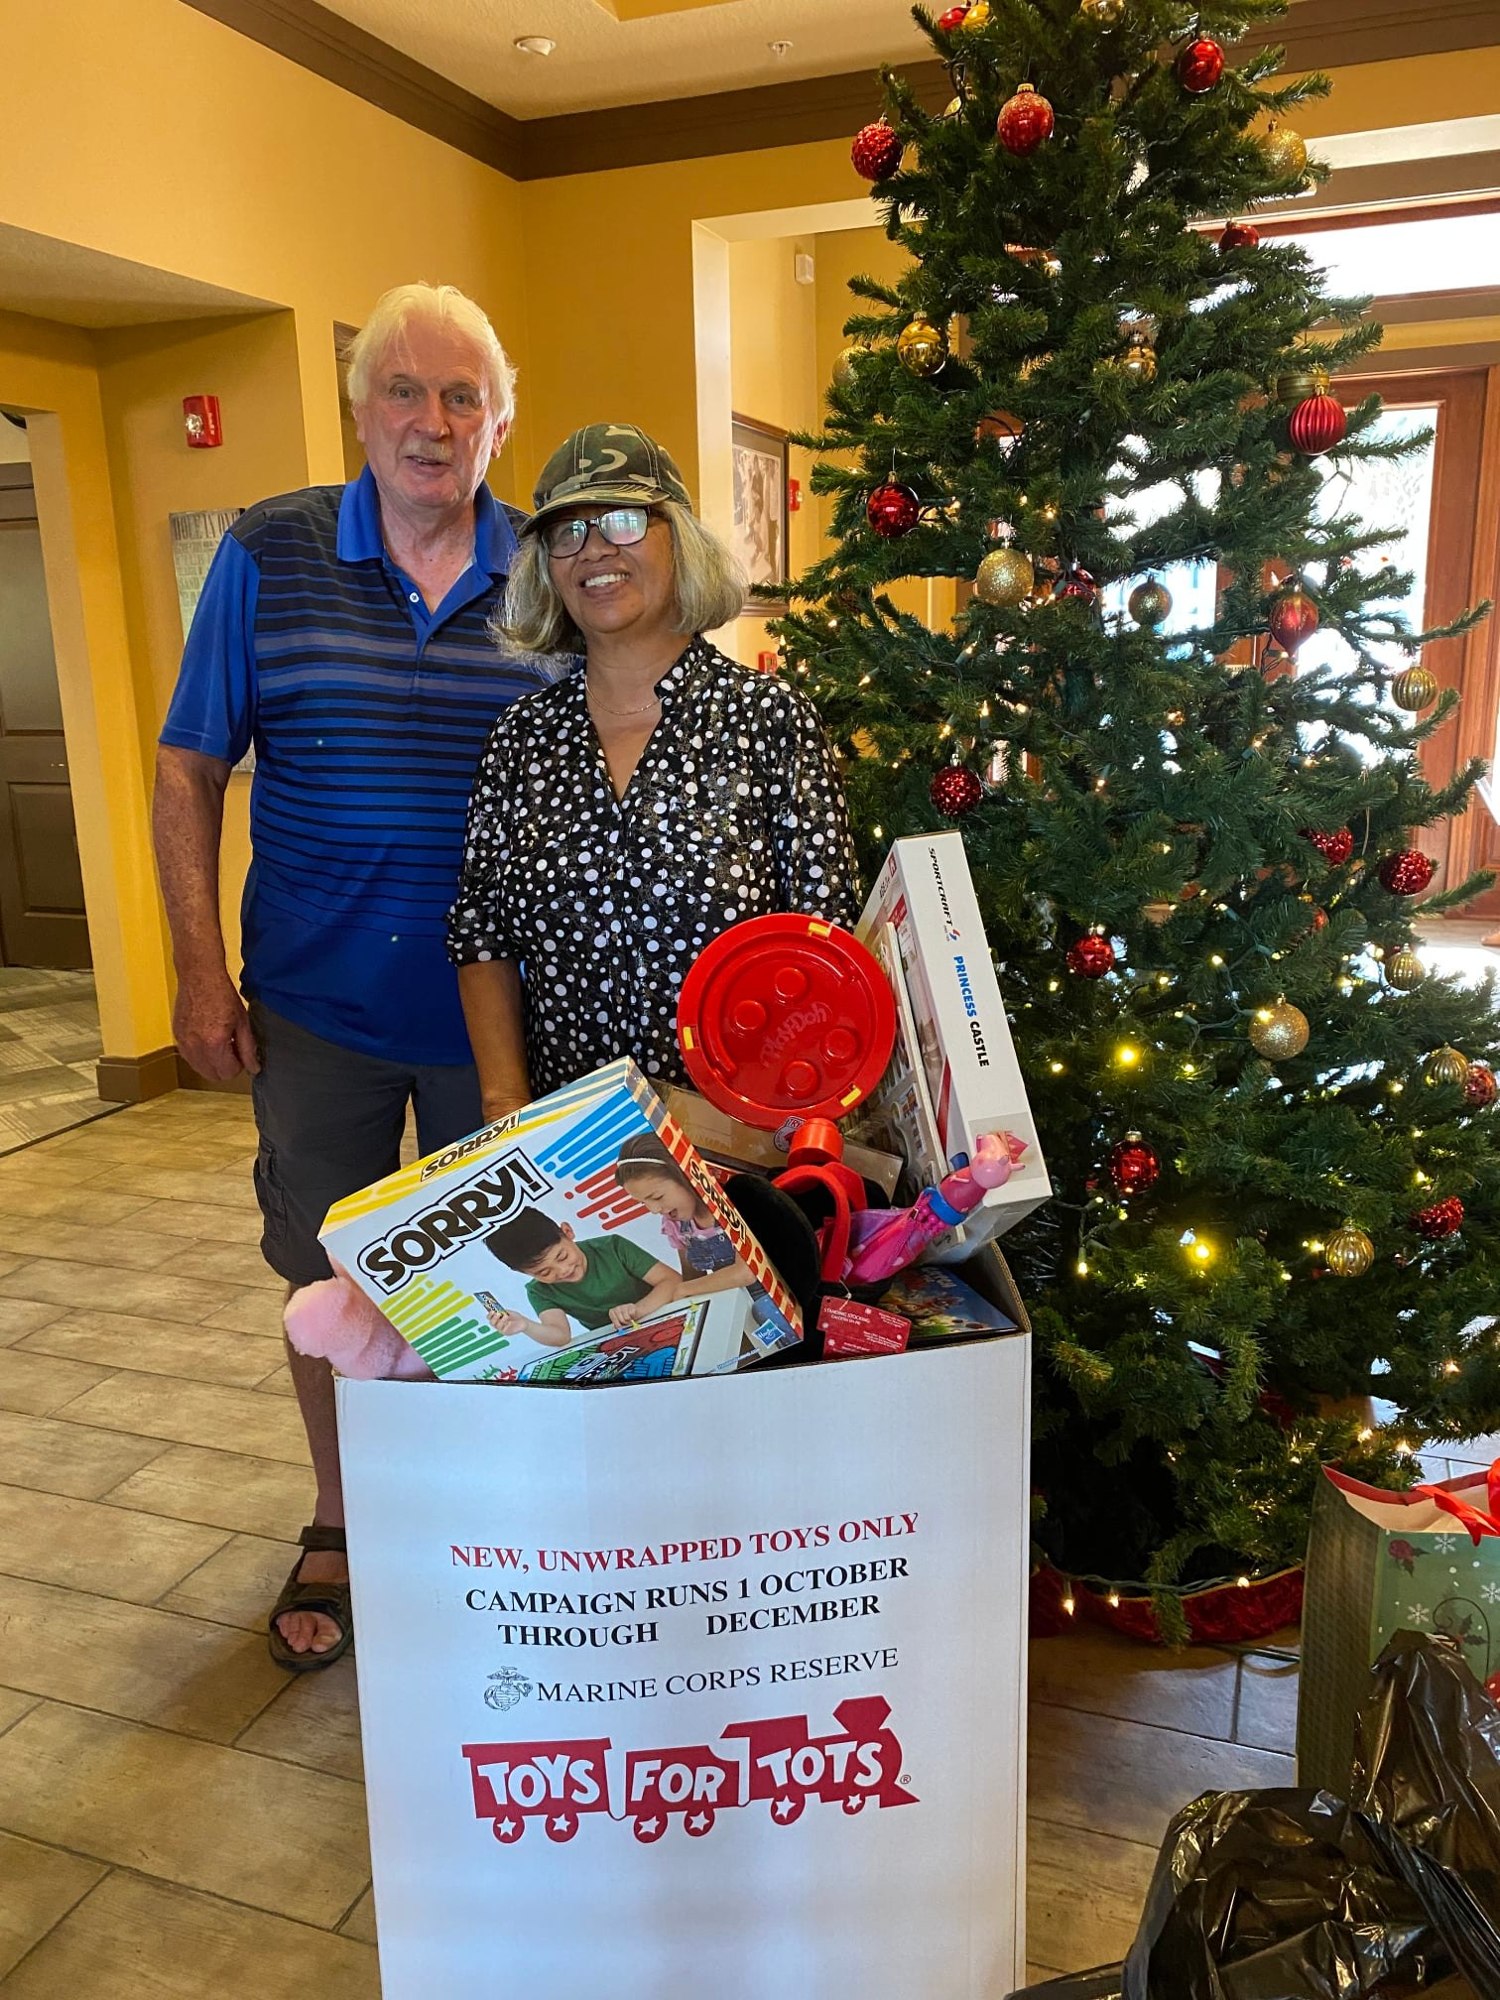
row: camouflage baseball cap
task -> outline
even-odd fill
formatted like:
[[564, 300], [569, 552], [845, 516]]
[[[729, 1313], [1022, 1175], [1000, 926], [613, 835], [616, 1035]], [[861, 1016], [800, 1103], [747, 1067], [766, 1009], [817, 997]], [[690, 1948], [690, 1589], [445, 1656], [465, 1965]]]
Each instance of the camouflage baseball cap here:
[[523, 532], [535, 530], [554, 515], [584, 504], [649, 505], [672, 499], [691, 509], [692, 500], [681, 473], [667, 452], [636, 426], [602, 422], [575, 431], [548, 459], [533, 492], [534, 513]]

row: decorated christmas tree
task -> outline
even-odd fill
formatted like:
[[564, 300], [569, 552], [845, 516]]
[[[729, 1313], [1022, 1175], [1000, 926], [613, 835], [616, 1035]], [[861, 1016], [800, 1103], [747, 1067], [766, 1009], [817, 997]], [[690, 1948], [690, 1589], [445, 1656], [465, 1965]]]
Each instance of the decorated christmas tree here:
[[[1063, 1596], [1151, 1591], [1164, 1630], [1180, 1632], [1182, 1595], [1204, 1583], [1256, 1581], [1300, 1562], [1320, 1462], [1400, 1486], [1427, 1440], [1476, 1435], [1500, 1422], [1495, 1011], [1491, 995], [1425, 971], [1413, 919], [1460, 906], [1489, 879], [1434, 885], [1432, 833], [1467, 805], [1479, 766], [1433, 790], [1417, 753], [1458, 704], [1422, 661], [1437, 633], [1411, 630], [1382, 541], [1347, 505], [1349, 467], [1421, 445], [1386, 433], [1373, 398], [1346, 412], [1329, 382], [1379, 343], [1361, 301], [1330, 299], [1304, 250], [1256, 231], [1255, 204], [1292, 195], [1319, 173], [1289, 120], [1327, 79], [1278, 81], [1278, 49], [1234, 58], [1233, 41], [1282, 10], [1281, 0], [978, 0], [919, 21], [952, 74], [953, 102], [931, 114], [902, 76], [886, 75], [886, 116], [857, 135], [852, 158], [911, 265], [893, 286], [858, 280], [812, 484], [834, 499], [832, 552], [800, 581], [782, 641], [840, 744], [867, 870], [893, 837], [952, 823], [963, 832], [1057, 1196], [1004, 1242], [1036, 1324], [1036, 1539]], [[909, 577], [958, 580], [952, 623], [937, 630], [898, 607], [891, 589]], [[1342, 635], [1341, 663], [1298, 667], [1315, 630]]]

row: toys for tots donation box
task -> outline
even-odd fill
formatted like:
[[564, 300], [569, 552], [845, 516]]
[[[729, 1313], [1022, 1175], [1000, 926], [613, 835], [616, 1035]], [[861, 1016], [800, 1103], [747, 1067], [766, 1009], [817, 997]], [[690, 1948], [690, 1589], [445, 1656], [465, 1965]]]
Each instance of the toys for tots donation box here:
[[1021, 1866], [1028, 1342], [1020, 1335], [915, 1355], [680, 1380], [669, 1394], [532, 1395], [471, 1384], [338, 1381], [356, 1645], [383, 2000], [577, 1999], [601, 1987], [628, 2000], [850, 2000], [1000, 2000], [1024, 1979]]

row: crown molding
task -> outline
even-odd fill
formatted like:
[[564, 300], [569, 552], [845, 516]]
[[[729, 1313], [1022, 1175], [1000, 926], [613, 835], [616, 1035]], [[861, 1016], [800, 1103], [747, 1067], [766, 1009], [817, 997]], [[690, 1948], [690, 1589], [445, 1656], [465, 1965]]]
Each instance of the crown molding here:
[[[312, 0], [182, 0], [188, 6], [516, 180], [530, 180], [843, 138], [880, 109], [879, 83], [867, 71], [528, 120], [516, 119]], [[1495, 0], [1297, 0], [1287, 19], [1245, 41], [1244, 48], [1281, 44], [1294, 71], [1402, 59], [1500, 44], [1500, 9]], [[936, 61], [904, 67], [921, 100], [936, 110], [952, 93], [945, 67]]]

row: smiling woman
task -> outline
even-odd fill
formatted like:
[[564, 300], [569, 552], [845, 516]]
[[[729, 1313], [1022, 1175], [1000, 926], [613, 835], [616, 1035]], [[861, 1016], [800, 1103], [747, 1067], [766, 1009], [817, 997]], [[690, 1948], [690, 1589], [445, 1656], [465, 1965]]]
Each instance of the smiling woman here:
[[686, 487], [669, 454], [632, 425], [594, 425], [571, 436], [544, 468], [507, 594], [504, 636], [533, 651], [576, 648], [584, 657], [576, 671], [501, 716], [475, 780], [459, 896], [450, 915], [450, 942], [488, 1118], [497, 1117], [627, 1054], [663, 1081], [685, 1081], [675, 1035], [678, 994], [689, 964], [714, 937], [742, 918], [773, 912], [809, 913], [848, 924], [858, 907], [843, 789], [816, 715], [804, 698], [779, 681], [736, 666], [703, 636], [738, 613], [745, 591], [727, 552], [694, 515]]

